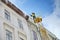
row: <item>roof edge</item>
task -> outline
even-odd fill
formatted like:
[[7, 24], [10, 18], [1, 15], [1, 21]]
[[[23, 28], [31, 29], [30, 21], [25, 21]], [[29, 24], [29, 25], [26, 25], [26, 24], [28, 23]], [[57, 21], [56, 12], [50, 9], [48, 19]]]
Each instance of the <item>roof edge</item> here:
[[25, 18], [25, 14], [13, 4], [9, 1], [6, 3], [6, 0], [1, 0], [2, 2], [6, 4], [6, 5], [12, 9], [20, 15]]

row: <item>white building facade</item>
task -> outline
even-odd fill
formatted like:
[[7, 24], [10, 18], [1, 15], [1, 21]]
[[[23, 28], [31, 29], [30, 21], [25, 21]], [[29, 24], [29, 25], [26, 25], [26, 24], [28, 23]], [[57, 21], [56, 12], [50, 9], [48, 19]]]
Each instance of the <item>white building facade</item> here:
[[25, 20], [23, 12], [17, 8], [11, 3], [9, 1], [5, 2], [5, 0], [0, 0], [0, 40], [31, 40], [29, 34], [30, 36], [29, 31], [26, 20]]
[[40, 33], [37, 26], [32, 19], [29, 18], [29, 20], [27, 20], [28, 27], [30, 35], [30, 39], [33, 40], [41, 40], [41, 38]]

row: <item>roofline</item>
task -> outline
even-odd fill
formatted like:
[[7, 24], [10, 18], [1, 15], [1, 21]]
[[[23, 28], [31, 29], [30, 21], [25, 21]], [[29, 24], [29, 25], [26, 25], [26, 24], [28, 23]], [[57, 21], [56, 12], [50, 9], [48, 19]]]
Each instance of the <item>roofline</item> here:
[[2, 2], [12, 9], [20, 15], [25, 18], [25, 14], [13, 4], [12, 4], [9, 0], [7, 4], [6, 1], [7, 0], [1, 0]]

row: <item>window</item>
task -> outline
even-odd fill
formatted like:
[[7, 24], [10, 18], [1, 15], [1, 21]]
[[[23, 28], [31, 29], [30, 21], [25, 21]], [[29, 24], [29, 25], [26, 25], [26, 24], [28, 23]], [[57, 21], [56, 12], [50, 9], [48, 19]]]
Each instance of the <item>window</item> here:
[[18, 24], [21, 29], [23, 29], [23, 26], [22, 21], [18, 19]]
[[5, 11], [5, 18], [8, 20], [10, 20], [10, 14], [6, 9]]
[[37, 35], [35, 31], [33, 31], [33, 34], [34, 40], [38, 40]]
[[11, 32], [7, 30], [6, 31], [6, 40], [12, 40], [12, 32]]
[[20, 40], [24, 40], [24, 39], [20, 37]]

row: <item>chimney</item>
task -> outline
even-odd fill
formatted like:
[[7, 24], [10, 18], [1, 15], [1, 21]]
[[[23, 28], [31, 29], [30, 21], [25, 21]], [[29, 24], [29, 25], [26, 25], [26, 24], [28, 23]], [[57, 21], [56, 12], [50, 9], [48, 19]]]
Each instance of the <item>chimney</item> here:
[[27, 21], [29, 18], [29, 16], [27, 14], [25, 18]]

